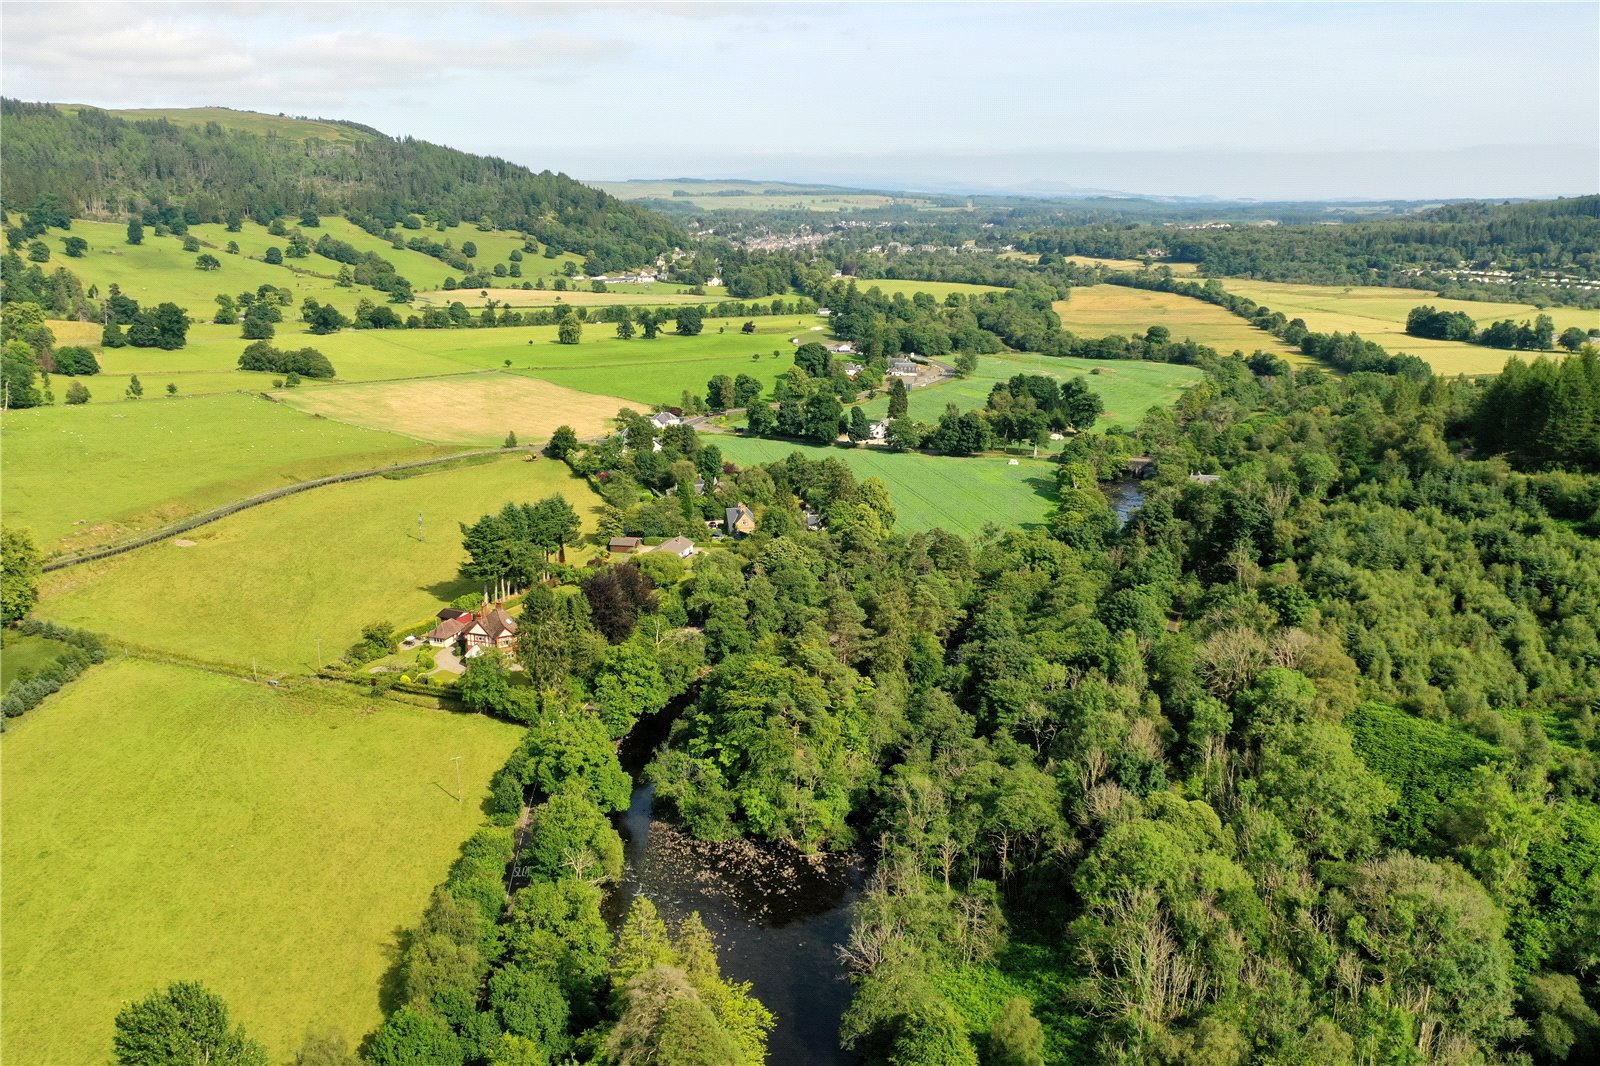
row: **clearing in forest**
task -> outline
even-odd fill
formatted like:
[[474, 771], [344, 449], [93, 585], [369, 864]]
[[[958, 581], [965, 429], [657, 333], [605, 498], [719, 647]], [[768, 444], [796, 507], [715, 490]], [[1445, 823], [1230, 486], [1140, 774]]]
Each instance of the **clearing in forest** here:
[[1188, 338], [1216, 349], [1223, 357], [1238, 349], [1247, 355], [1259, 350], [1276, 352], [1293, 362], [1310, 363], [1306, 358], [1274, 336], [1220, 307], [1184, 295], [1106, 284], [1071, 289], [1069, 298], [1053, 304], [1064, 329], [1087, 339], [1115, 335], [1143, 335], [1150, 326], [1166, 326], [1174, 340]]

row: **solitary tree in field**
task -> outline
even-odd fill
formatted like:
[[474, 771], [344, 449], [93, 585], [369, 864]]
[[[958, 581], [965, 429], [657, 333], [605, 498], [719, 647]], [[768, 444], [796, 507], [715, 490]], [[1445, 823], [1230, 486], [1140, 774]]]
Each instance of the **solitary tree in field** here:
[[138, 399], [142, 397], [143, 393], [143, 389], [141, 384], [137, 375], [132, 375], [126, 390], [127, 397], [131, 399]]
[[167, 393], [169, 397], [177, 396], [180, 387], [175, 383], [169, 383], [166, 388]]
[[624, 340], [631, 340], [635, 335], [635, 326], [631, 320], [625, 318], [618, 321], [616, 328], [616, 333], [618, 338]]
[[676, 332], [683, 336], [696, 336], [700, 334], [703, 328], [704, 311], [697, 305], [689, 305], [678, 309], [675, 316], [676, 322]]
[[124, 1008], [116, 1017], [113, 1045], [118, 1066], [192, 1066], [198, 1062], [214, 1066], [268, 1066], [267, 1049], [247, 1036], [242, 1026], [232, 1024], [226, 1002], [197, 982], [175, 982], [162, 992], [157, 992]]
[[82, 237], [70, 236], [63, 239], [64, 251], [68, 257], [79, 258], [83, 257], [88, 249], [88, 242]]
[[558, 342], [562, 344], [575, 345], [580, 342], [582, 331], [582, 324], [575, 314], [569, 311], [561, 320], [558, 326]]
[[518, 440], [514, 431], [510, 431], [504, 441], [503, 447], [509, 449], [518, 447]]
[[137, 218], [129, 219], [126, 230], [126, 242], [130, 245], [142, 245], [144, 234], [144, 228], [141, 220]]
[[65, 403], [69, 405], [81, 405], [87, 403], [90, 398], [90, 391], [81, 382], [73, 381], [67, 388], [65, 394]]
[[220, 268], [221, 263], [215, 256], [209, 253], [204, 253], [196, 257], [196, 268], [203, 271], [214, 271]]

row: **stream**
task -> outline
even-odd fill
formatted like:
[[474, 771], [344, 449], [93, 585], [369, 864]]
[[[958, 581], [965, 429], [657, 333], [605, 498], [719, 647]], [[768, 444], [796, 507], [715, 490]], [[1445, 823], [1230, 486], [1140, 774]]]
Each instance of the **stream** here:
[[858, 1057], [837, 1047], [840, 1022], [853, 994], [836, 951], [849, 936], [851, 906], [863, 891], [867, 864], [857, 855], [808, 857], [797, 851], [743, 841], [702, 842], [652, 813], [654, 787], [640, 781], [642, 769], [664, 738], [677, 709], [672, 707], [638, 726], [623, 745], [621, 759], [636, 781], [630, 807], [617, 824], [626, 850], [622, 881], [608, 897], [608, 916], [619, 922], [637, 894], [647, 895], [670, 925], [697, 910], [716, 941], [723, 977], [750, 982], [755, 996], [777, 1017], [768, 1041], [768, 1061], [775, 1066], [803, 1066], [857, 1063]]
[[1100, 487], [1117, 516], [1119, 528], [1127, 523], [1134, 512], [1143, 504], [1145, 497], [1141, 480], [1131, 477], [1125, 477], [1116, 480], [1102, 483]]

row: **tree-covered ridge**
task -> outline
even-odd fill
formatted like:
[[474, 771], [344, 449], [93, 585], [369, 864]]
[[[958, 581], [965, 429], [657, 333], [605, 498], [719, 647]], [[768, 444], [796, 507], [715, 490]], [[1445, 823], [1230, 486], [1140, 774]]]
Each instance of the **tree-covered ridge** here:
[[212, 122], [198, 128], [163, 120], [129, 120], [89, 107], [69, 114], [52, 106], [6, 99], [0, 107], [7, 147], [0, 168], [8, 209], [27, 211], [49, 196], [68, 212], [120, 217], [151, 205], [192, 223], [221, 221], [242, 215], [263, 223], [312, 209], [368, 217], [392, 227], [411, 214], [435, 216], [448, 223], [489, 218], [495, 225], [525, 232], [557, 250], [591, 255], [602, 270], [638, 266], [685, 240], [681, 230], [663, 218], [548, 170], [538, 173], [504, 160], [471, 154], [408, 138], [391, 138], [375, 133], [342, 141], [298, 140], [231, 129]]

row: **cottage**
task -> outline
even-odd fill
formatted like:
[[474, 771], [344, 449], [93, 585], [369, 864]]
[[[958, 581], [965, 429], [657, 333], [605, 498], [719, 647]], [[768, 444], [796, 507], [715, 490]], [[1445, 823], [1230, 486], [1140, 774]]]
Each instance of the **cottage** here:
[[514, 646], [517, 624], [498, 603], [491, 606], [487, 602], [472, 617], [471, 623], [464, 629], [462, 636], [467, 647], [467, 657], [475, 657], [488, 649], [506, 650]]
[[472, 612], [456, 608], [445, 608], [437, 613], [439, 621], [435, 628], [425, 635], [424, 639], [433, 647], [447, 647], [459, 639], [462, 632], [473, 620]]
[[874, 441], [885, 441], [892, 419], [885, 419], [874, 423], [869, 426], [869, 431], [870, 439]]
[[650, 420], [658, 429], [664, 429], [668, 427], [681, 424], [682, 419], [670, 411], [661, 411], [653, 415]]
[[856, 350], [853, 343], [846, 341], [832, 344], [826, 346], [829, 352], [835, 354], [855, 354]]
[[803, 509], [802, 514], [805, 527], [808, 531], [819, 531], [826, 525], [826, 518], [820, 513], [810, 509]]
[[614, 554], [630, 554], [638, 551], [643, 545], [643, 539], [633, 536], [617, 536], [610, 539], [607, 550]]
[[853, 380], [865, 369], [861, 364], [853, 362], [845, 362], [842, 368], [844, 374], [849, 378]]
[[831, 310], [827, 308], [819, 308], [815, 311], [815, 315], [821, 317], [827, 317], [832, 314]]
[[736, 506], [725, 510], [725, 523], [727, 532], [732, 535], [747, 535], [754, 532], [756, 528], [755, 514], [745, 505], [741, 502]]
[[697, 549], [692, 540], [686, 537], [676, 536], [665, 541], [651, 550], [658, 552], [668, 552], [676, 555], [681, 559], [686, 559], [697, 553]]

